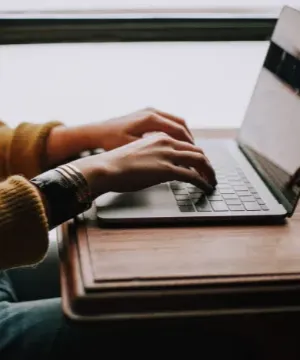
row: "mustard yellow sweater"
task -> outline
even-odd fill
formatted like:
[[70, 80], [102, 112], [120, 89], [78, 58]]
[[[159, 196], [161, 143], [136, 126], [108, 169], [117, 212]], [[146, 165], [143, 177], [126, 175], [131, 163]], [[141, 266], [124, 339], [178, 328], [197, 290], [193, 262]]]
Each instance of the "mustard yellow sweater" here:
[[46, 253], [48, 248], [48, 225], [44, 207], [38, 192], [35, 187], [30, 184], [29, 179], [47, 169], [46, 149], [47, 139], [52, 128], [60, 124], [59, 122], [50, 122], [43, 125], [36, 124], [22, 123], [13, 130], [0, 121], [0, 269], [4, 269], [26, 265], [32, 265], [42, 260]]

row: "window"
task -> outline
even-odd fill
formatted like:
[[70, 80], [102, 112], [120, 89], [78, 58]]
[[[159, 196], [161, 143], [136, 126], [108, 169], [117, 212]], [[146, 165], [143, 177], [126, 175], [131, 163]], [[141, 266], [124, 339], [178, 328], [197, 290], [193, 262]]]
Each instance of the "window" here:
[[[285, 4], [300, 7], [300, 0], [112, 0], [0, 0], [0, 45], [0, 75], [0, 117], [15, 126], [19, 121], [46, 121], [50, 119], [59, 119], [69, 124], [73, 124], [120, 115], [144, 106], [154, 106], [184, 116], [191, 127], [234, 127], [240, 125], [267, 48], [266, 40], [271, 33], [281, 7]], [[96, 14], [94, 19], [85, 21], [84, 14]], [[9, 22], [9, 13], [19, 21]], [[109, 19], [101, 17], [101, 13], [109, 15]], [[27, 48], [16, 44], [30, 44]], [[56, 18], [55, 12], [61, 15]], [[135, 12], [133, 17], [127, 16]]]
[[289, 5], [296, 7], [300, 7], [300, 0], [226, 0], [228, 1], [220, 0], [63, 0], [6, 0], [2, 0], [0, 4], [0, 10], [14, 12], [21, 11], [93, 11], [136, 12], [146, 11], [147, 12], [164, 12], [189, 11], [201, 12], [225, 14], [232, 13], [232, 14], [245, 13], [269, 14], [277, 16], [282, 6]]

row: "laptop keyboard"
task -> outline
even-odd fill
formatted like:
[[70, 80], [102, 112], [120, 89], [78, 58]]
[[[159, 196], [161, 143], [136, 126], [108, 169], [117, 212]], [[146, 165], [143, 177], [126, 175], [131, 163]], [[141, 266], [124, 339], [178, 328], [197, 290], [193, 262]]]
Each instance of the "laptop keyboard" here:
[[256, 190], [248, 180], [241, 169], [234, 164], [230, 164], [226, 165], [214, 166], [218, 183], [216, 189], [211, 195], [207, 195], [200, 189], [193, 185], [176, 181], [170, 182], [170, 187], [173, 193], [180, 211], [183, 212], [242, 212], [265, 211], [269, 210], [267, 206]]

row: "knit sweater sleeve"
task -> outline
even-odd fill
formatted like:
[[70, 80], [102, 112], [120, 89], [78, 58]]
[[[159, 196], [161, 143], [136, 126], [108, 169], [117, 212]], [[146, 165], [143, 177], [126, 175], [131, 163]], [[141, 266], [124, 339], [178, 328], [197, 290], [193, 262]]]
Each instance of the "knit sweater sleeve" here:
[[0, 269], [4, 269], [35, 264], [42, 260], [46, 253], [48, 248], [48, 224], [44, 208], [41, 199], [37, 190], [26, 178], [15, 175], [0, 183]]
[[48, 248], [48, 223], [43, 203], [38, 191], [28, 180], [47, 169], [47, 139], [53, 127], [62, 124], [59, 122], [51, 122], [44, 124], [38, 124], [22, 123], [14, 129], [9, 128], [8, 126], [0, 122], [0, 179], [3, 180], [0, 184], [0, 269], [6, 269], [14, 267], [30, 265], [34, 264], [42, 260], [46, 253]]
[[3, 127], [0, 127], [0, 145], [3, 141], [6, 146], [2, 146], [3, 158], [4, 164], [2, 168], [4, 172], [3, 176], [16, 175], [22, 175], [27, 178], [31, 178], [44, 171], [47, 170], [47, 140], [51, 131], [55, 126], [62, 125], [60, 122], [54, 121], [43, 124], [22, 123], [13, 130], [9, 131], [7, 126]]

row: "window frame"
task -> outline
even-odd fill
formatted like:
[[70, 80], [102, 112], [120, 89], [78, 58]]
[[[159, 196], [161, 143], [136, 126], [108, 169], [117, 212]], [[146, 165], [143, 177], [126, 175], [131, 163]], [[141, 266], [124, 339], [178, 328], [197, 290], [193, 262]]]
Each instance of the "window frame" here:
[[153, 14], [142, 14], [134, 15], [130, 14], [114, 15], [99, 15], [89, 16], [77, 14], [20, 15], [0, 14], [0, 44], [60, 43], [89, 42], [126, 42], [169, 41], [268, 41], [272, 33], [277, 20], [276, 16], [263, 17], [263, 16], [241, 14], [240, 16], [235, 15], [229, 16], [217, 16], [213, 14], [207, 16], [196, 14], [182, 14], [161, 14], [157, 16]]

